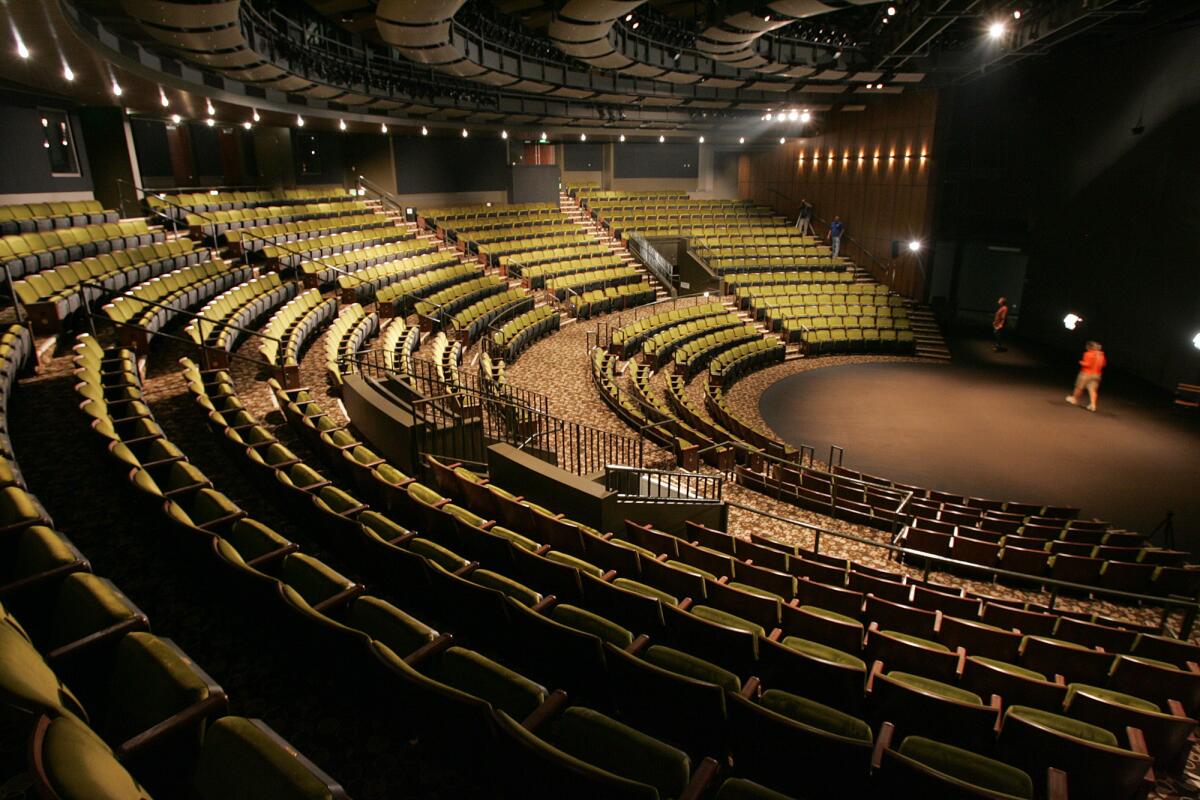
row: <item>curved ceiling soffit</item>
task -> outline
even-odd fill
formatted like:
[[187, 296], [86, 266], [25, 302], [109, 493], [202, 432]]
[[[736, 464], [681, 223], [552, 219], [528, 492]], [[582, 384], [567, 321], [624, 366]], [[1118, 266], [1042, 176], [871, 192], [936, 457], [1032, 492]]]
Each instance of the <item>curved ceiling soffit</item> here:
[[253, 50], [243, 34], [240, 22], [241, 0], [215, 0], [203, 3], [171, 2], [167, 0], [121, 0], [121, 6], [152, 38], [176, 51], [188, 60], [213, 70], [235, 80], [279, 91], [352, 106], [370, 107], [379, 110], [396, 110], [408, 104], [346, 91], [342, 88], [316, 82], [275, 65], [264, 55]]
[[810, 18], [836, 10], [849, 4], [860, 6], [877, 4], [884, 0], [844, 0], [834, 5], [816, 0], [775, 0], [765, 6], [772, 12], [767, 16], [759, 16], [749, 11], [742, 11], [729, 15], [719, 23], [704, 30], [697, 37], [696, 49], [711, 58], [736, 68], [795, 77], [804, 77], [817, 71], [809, 66], [775, 62], [759, 54], [755, 48], [756, 43], [763, 35], [787, 26], [796, 20]]

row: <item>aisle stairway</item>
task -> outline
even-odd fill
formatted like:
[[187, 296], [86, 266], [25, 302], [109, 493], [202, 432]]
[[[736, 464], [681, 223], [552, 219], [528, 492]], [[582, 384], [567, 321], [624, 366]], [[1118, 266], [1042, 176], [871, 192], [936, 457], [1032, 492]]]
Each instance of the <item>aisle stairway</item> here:
[[568, 194], [560, 191], [559, 204], [561, 212], [586, 231], [589, 236], [599, 243], [605, 245], [613, 252], [618, 254], [624, 264], [636, 267], [645, 275], [649, 283], [655, 287], [657, 301], [669, 298], [671, 293], [662, 285], [661, 281], [634, 256], [622, 242], [615, 238]]
[[951, 355], [939, 326], [931, 309], [925, 305], [912, 304], [909, 308], [909, 316], [916, 344], [916, 355], [920, 357], [944, 361], [951, 360]]

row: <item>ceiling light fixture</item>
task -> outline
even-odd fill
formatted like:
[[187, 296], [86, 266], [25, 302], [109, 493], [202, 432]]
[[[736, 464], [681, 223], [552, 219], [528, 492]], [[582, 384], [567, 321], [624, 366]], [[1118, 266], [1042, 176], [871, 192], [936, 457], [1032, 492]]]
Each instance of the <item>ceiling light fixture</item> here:
[[211, 117], [210, 117], [206, 119], [206, 126], [211, 127], [215, 126], [215, 119]]
[[988, 37], [993, 40], [998, 40], [1003, 37], [1007, 30], [1005, 23], [997, 21], [991, 24], [988, 28]]
[[338, 124], [339, 130], [343, 131], [347, 131], [347, 125], [344, 119], [340, 119]]
[[381, 134], [385, 134], [384, 135], [388, 134], [388, 127], [385, 123], [381, 123]]
[[111, 87], [112, 91], [115, 96], [120, 97], [123, 92], [122, 88], [115, 78], [113, 78]]
[[1079, 323], [1083, 321], [1083, 318], [1072, 312], [1067, 314], [1063, 319], [1064, 327], [1068, 330], [1075, 330]]
[[738, 139], [739, 144], [744, 144], [745, 142], [745, 137], [739, 137], [739, 141]]
[[787, 115], [788, 120], [794, 122], [799, 119], [799, 112], [793, 108]]
[[423, 126], [422, 126], [421, 130], [421, 134], [422, 136], [426, 136], [428, 135], [428, 131], [427, 127]]
[[1023, 13], [1019, 10], [1014, 10], [1013, 13], [1013, 19], [1016, 20], [1020, 20]]
[[702, 134], [697, 141], [701, 144], [705, 143], [705, 138]]
[[164, 91], [160, 86], [160, 102], [161, 106], [165, 108], [169, 106], [169, 100]]
[[779, 144], [783, 145], [786, 141], [785, 137], [780, 137], [779, 142]]
[[619, 142], [625, 142], [626, 138], [624, 134], [619, 135]]
[[260, 116], [256, 109], [252, 112], [252, 121], [256, 123], [260, 121]]
[[18, 35], [14, 29], [14, 35], [16, 42], [16, 48], [18, 56], [22, 59], [28, 59], [30, 56], [30, 52], [23, 41], [19, 34]]
[[914, 239], [909, 241], [908, 246], [909, 251], [914, 253], [919, 252], [922, 246], [920, 241]]
[[210, 100], [206, 100], [206, 111], [209, 116], [215, 115], [215, 110]]
[[249, 121], [245, 121], [242, 123], [242, 127], [246, 130], [251, 130], [253, 124]]
[[501, 134], [501, 138], [505, 140], [509, 139], [508, 138], [508, 134], [507, 130], [502, 130]]
[[464, 127], [461, 132], [462, 139], [463, 138], [468, 138], [469, 134], [468, 130]]
[[660, 134], [659, 139], [658, 138], [659, 143], [664, 143], [665, 141], [665, 136]]
[[811, 121], [812, 116], [808, 109], [800, 113], [800, 121], [806, 124]]
[[305, 121], [301, 115], [297, 115], [296, 119], [296, 123], [297, 127], [304, 127]]
[[63, 68], [63, 76], [66, 81], [71, 82], [75, 80], [75, 74], [68, 64], [64, 63]]
[[586, 133], [581, 133], [579, 138], [581, 142], [586, 142], [587, 138], [587, 137]]
[[886, 12], [889, 17], [895, 16], [896, 12], [895, 6], [888, 6]]
[[173, 114], [171, 117], [172, 122], [177, 125], [181, 123], [183, 118], [178, 114]]

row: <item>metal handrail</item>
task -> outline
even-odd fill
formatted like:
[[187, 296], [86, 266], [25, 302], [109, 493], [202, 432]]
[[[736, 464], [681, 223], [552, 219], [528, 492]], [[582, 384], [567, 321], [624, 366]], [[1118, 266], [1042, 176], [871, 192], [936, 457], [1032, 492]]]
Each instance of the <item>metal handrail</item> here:
[[804, 521], [772, 513], [736, 502], [727, 500], [725, 505], [805, 529], [814, 534], [814, 553], [819, 552], [819, 537], [825, 535], [885, 550], [894, 555], [907, 556], [926, 560], [925, 577], [929, 572], [929, 561], [951, 567], [1011, 578], [1026, 582], [1032, 581], [1054, 587], [1049, 605], [1052, 610], [1060, 590], [1069, 590], [1122, 599], [1134, 604], [1147, 604], [1165, 607], [1160, 629], [1165, 629], [1167, 612], [1173, 608], [1185, 609], [1185, 617], [1181, 624], [1180, 639], [1189, 639], [1200, 604], [1196, 599], [1156, 596], [1044, 577], [997, 567], [991, 567], [909, 548], [815, 525]]
[[[604, 485], [607, 490], [616, 492], [619, 499], [639, 499], [670, 502], [675, 501], [693, 504], [721, 504], [724, 481], [722, 477], [698, 473], [611, 464], [606, 464]], [[625, 491], [629, 483], [621, 478], [631, 478], [637, 488], [636, 492]], [[654, 484], [660, 491], [642, 491], [643, 479], [647, 485]], [[696, 495], [693, 490], [705, 493]]]

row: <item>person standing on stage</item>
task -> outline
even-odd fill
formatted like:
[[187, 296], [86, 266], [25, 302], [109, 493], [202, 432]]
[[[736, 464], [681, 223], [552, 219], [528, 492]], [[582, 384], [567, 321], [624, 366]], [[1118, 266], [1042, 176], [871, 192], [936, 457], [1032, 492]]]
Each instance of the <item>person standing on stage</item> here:
[[845, 228], [845, 224], [841, 221], [840, 216], [835, 215], [829, 226], [829, 231], [827, 235], [827, 241], [830, 241], [832, 257], [837, 258], [840, 251], [840, 244]]
[[1095, 413], [1102, 372], [1106, 364], [1106, 358], [1102, 350], [1101, 344], [1095, 341], [1088, 341], [1085, 351], [1079, 363], [1081, 368], [1077, 376], [1073, 394], [1066, 397], [1066, 402], [1077, 406], [1085, 389], [1089, 395], [1090, 403], [1087, 410]]
[[998, 298], [998, 306], [994, 316], [992, 325], [994, 337], [994, 352], [1004, 352], [1006, 349], [1003, 345], [1003, 336], [1006, 325], [1008, 310], [1007, 302], [1005, 297]]
[[801, 235], [807, 235], [812, 232], [811, 221], [814, 206], [805, 199], [801, 199], [796, 224], [797, 229]]

